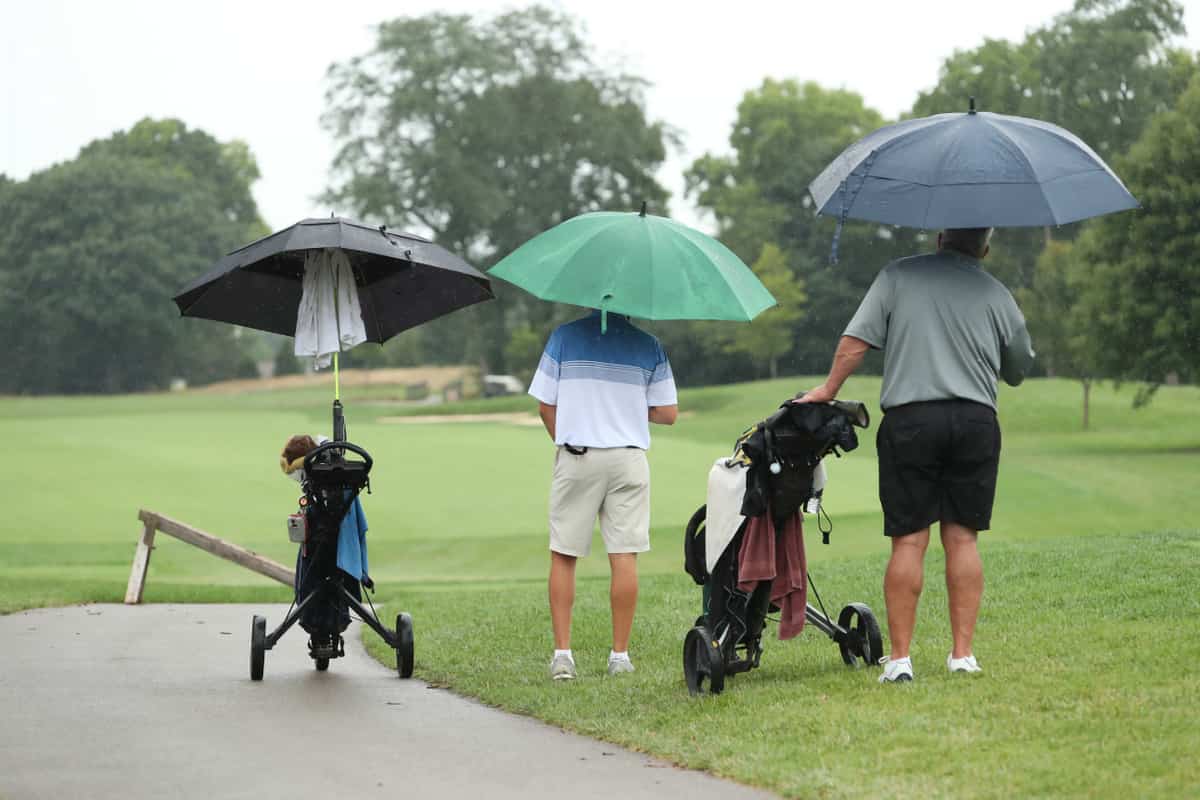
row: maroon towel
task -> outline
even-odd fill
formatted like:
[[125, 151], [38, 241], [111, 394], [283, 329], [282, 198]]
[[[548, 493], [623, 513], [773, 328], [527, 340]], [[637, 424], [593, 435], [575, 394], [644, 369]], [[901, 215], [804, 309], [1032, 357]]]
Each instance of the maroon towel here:
[[773, 517], [768, 508], [768, 512], [748, 520], [739, 555], [738, 589], [742, 591], [752, 591], [757, 583], [764, 580], [773, 580], [769, 599], [781, 608], [779, 639], [784, 640], [793, 638], [802, 631], [806, 621], [807, 589], [806, 561], [802, 533], [802, 519], [800, 510], [787, 519], [777, 539]]

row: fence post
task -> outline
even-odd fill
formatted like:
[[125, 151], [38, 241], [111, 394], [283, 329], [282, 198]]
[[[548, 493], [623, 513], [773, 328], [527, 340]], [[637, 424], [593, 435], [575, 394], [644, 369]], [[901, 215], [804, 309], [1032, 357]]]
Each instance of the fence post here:
[[143, 523], [143, 530], [136, 549], [130, 576], [124, 600], [125, 604], [140, 604], [142, 598], [150, 559], [154, 546], [156, 523], [153, 517], [143, 512], [139, 512], [139, 518]]
[[148, 571], [150, 556], [154, 546], [156, 532], [174, 537], [219, 557], [230, 561], [290, 587], [294, 587], [294, 571], [264, 556], [164, 515], [142, 509], [138, 515], [144, 527], [136, 549], [124, 603], [137, 605], [141, 602]]

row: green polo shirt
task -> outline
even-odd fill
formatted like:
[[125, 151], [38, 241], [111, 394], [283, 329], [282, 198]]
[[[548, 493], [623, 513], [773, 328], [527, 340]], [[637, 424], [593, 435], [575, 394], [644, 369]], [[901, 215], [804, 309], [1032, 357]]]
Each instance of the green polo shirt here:
[[884, 370], [880, 404], [884, 410], [907, 403], [951, 399], [966, 399], [996, 408], [998, 376], [1013, 386], [1021, 383], [1035, 358], [1023, 316], [1008, 289], [982, 268], [977, 260], [950, 250], [906, 258], [891, 262], [879, 273], [843, 334], [857, 338], [884, 352]]

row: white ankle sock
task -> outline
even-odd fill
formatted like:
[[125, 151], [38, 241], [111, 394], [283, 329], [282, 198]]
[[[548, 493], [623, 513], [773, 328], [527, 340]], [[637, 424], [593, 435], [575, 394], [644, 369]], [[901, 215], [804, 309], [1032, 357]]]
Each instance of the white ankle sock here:
[[609, 661], [619, 660], [628, 661], [630, 660], [629, 656], [628, 651], [618, 652], [610, 650]]
[[563, 650], [557, 649], [554, 652], [554, 658], [561, 656], [565, 656], [573, 662], [573, 657], [572, 650], [568, 648]]

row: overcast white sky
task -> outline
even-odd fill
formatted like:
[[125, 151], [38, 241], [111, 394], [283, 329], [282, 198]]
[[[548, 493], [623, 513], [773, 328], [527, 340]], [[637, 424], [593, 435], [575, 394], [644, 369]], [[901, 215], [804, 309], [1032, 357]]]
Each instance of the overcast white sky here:
[[[166, 0], [0, 0], [0, 171], [18, 179], [75, 155], [83, 145], [148, 117], [177, 117], [222, 139], [242, 138], [252, 148], [263, 174], [254, 192], [265, 220], [274, 229], [331, 212], [313, 199], [325, 187], [334, 146], [320, 126], [327, 65], [367, 51], [373, 44], [372, 26], [382, 20], [437, 10], [488, 14], [525, 4], [479, 0], [346, 0], [340, 3], [301, 0], [207, 0], [201, 3]], [[1070, 0], [933, 0], [834, 2], [743, 0], [739, 2], [654, 2], [650, 0], [564, 0], [551, 3], [580, 17], [604, 63], [617, 63], [653, 82], [647, 97], [648, 113], [675, 126], [684, 135], [684, 147], [664, 165], [660, 178], [673, 192], [672, 212], [680, 220], [708, 228], [682, 193], [681, 172], [697, 155], [728, 150], [728, 136], [740, 97], [767, 76], [797, 78], [858, 91], [869, 104], [891, 118], [910, 107], [918, 91], [934, 85], [940, 63], [951, 51], [977, 46], [984, 37], [1015, 39], [1073, 5]], [[1200, 0], [1185, 0], [1185, 19], [1193, 29], [1181, 45], [1200, 50]]]

